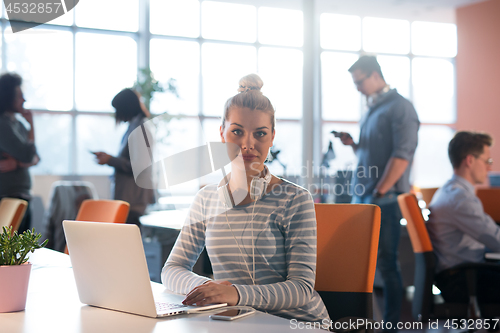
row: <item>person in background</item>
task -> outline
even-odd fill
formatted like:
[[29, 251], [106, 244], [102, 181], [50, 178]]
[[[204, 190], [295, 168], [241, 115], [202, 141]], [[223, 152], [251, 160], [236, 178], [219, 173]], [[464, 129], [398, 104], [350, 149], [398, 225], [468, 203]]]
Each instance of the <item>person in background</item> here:
[[[436, 285], [441, 291], [443, 298], [449, 302], [468, 302], [467, 288], [465, 271], [447, 269], [463, 263], [479, 263], [485, 261], [484, 256], [487, 248], [495, 252], [500, 252], [500, 227], [490, 216], [485, 213], [481, 202], [475, 193], [475, 185], [484, 183], [493, 163], [490, 153], [493, 140], [489, 134], [462, 131], [457, 132], [449, 144], [448, 153], [454, 172], [453, 177], [434, 194], [429, 207], [430, 213], [427, 227], [433, 248], [437, 258], [436, 273]], [[481, 269], [478, 273], [477, 295], [479, 303], [500, 303], [500, 266], [499, 269]]]
[[397, 201], [397, 195], [410, 190], [409, 178], [411, 166], [418, 141], [419, 120], [416, 112], [412, 104], [386, 83], [379, 64], [375, 56], [363, 55], [349, 69], [354, 83], [358, 91], [366, 96], [368, 109], [360, 122], [360, 135], [357, 145], [348, 133], [340, 132], [340, 138], [344, 145], [351, 145], [358, 158], [358, 166], [354, 173], [353, 190], [353, 203], [368, 203], [378, 205], [381, 209], [381, 225], [377, 263], [377, 267], [382, 276], [383, 284], [385, 309], [384, 310], [384, 322], [391, 322], [394, 331], [400, 318], [403, 293], [403, 284], [398, 259], [398, 248], [400, 236], [400, 221], [402, 217]]
[[[186, 222], [162, 271], [162, 281], [166, 288], [174, 292], [186, 294], [184, 305], [198, 304], [223, 303], [230, 305], [248, 306], [286, 318], [318, 322], [329, 319], [327, 310], [320, 296], [314, 289], [316, 266], [316, 221], [313, 199], [307, 190], [271, 174], [264, 163], [275, 138], [275, 111], [270, 101], [260, 91], [263, 83], [259, 76], [251, 74], [240, 79], [239, 93], [227, 100], [220, 130], [221, 141], [227, 144], [229, 151], [233, 145], [238, 155], [231, 163], [231, 173], [223, 178], [221, 183], [206, 186], [198, 192], [190, 208]], [[212, 265], [215, 280], [200, 276], [191, 271], [205, 245]]]
[[146, 121], [150, 115], [149, 112], [140, 100], [140, 95], [133, 90], [127, 88], [118, 93], [112, 100], [112, 105], [115, 109], [115, 118], [117, 123], [122, 122], [128, 122], [129, 126], [122, 139], [118, 156], [114, 157], [104, 152], [94, 152], [98, 164], [112, 166], [115, 170], [113, 180], [113, 188], [112, 192], [114, 200], [122, 200], [130, 203], [130, 211], [126, 223], [140, 225], [139, 217], [143, 215], [148, 205], [154, 202], [154, 193], [152, 189], [147, 189], [139, 187], [135, 182], [131, 163], [128, 142], [128, 138], [131, 132]]
[[[22, 79], [19, 75], [11, 73], [6, 73], [0, 76], [0, 198], [9, 197], [24, 199], [29, 203], [31, 199], [31, 179], [29, 171], [29, 167], [36, 165], [40, 161], [35, 144], [35, 132], [32, 111], [24, 109], [23, 105], [25, 101], [21, 87], [22, 83]], [[29, 204], [19, 228], [17, 232], [21, 233], [31, 228], [31, 212]], [[21, 115], [28, 123], [30, 128], [28, 130], [16, 117], [17, 114]]]

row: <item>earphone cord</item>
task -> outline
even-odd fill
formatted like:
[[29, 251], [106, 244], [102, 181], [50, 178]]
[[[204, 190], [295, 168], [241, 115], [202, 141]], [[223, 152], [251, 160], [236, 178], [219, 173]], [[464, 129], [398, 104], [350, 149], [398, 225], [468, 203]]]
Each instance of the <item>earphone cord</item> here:
[[242, 257], [245, 263], [246, 268], [249, 275], [252, 281], [252, 285], [256, 285], [255, 280], [255, 246], [253, 230], [253, 221], [254, 215], [253, 217], [256, 201], [255, 199], [252, 211], [252, 242], [253, 242], [252, 246], [252, 250], [253, 272], [253, 276], [250, 272], [249, 266], [247, 262], [239, 244], [236, 238], [229, 222], [228, 218], [227, 209], [225, 212], [226, 220], [232, 235], [234, 239]]

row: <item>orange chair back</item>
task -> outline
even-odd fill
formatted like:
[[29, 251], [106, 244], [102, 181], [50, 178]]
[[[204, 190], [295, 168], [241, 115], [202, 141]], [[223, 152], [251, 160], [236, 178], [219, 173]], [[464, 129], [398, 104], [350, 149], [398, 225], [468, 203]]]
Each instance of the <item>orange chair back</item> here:
[[[95, 200], [89, 199], [83, 201], [79, 209], [77, 216], [75, 220], [78, 221], [98, 222], [117, 223], [125, 223], [128, 216], [130, 206], [127, 202], [119, 200]], [[66, 246], [65, 253], [68, 254], [68, 250]]]
[[0, 233], [1, 231], [1, 227], [5, 226], [7, 227], [12, 226], [12, 233], [18, 230], [27, 208], [28, 202], [24, 200], [15, 198], [2, 198], [0, 202]]
[[432, 188], [420, 188], [419, 191], [422, 195], [422, 200], [424, 200], [426, 204], [427, 207], [429, 207], [431, 201], [433, 197], [433, 196], [438, 189], [439, 188], [436, 187]]
[[420, 253], [434, 251], [426, 228], [424, 219], [420, 208], [417, 199], [414, 194], [406, 193], [398, 196], [398, 202], [403, 218], [405, 218], [407, 222], [407, 230], [409, 234], [414, 253]]
[[373, 284], [376, 267], [380, 226], [380, 208], [374, 205], [356, 204], [315, 204], [317, 224], [317, 265], [315, 289], [319, 291], [338, 292], [364, 292], [371, 293], [373, 289]]
[[476, 194], [481, 201], [483, 205], [484, 211], [489, 215], [498, 223], [500, 223], [500, 188], [482, 188], [478, 189]]
[[83, 201], [77, 214], [76, 221], [90, 221], [97, 222], [120, 223], [125, 223], [128, 216], [130, 206], [127, 202], [119, 200], [93, 200], [89, 199]]

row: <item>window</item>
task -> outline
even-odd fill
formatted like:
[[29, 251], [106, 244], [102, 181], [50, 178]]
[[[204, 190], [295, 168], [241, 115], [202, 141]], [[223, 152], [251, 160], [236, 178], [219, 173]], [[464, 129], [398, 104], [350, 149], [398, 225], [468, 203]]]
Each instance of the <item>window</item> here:
[[213, 39], [233, 41], [244, 42], [249, 42], [251, 43], [256, 41], [256, 7], [248, 5], [234, 4], [210, 1], [204, 1], [202, 4], [202, 36], [207, 39]]
[[[103, 29], [125, 31], [137, 31], [139, 24], [139, 0], [108, 0], [104, 1], [98, 0], [85, 0], [83, 1], [79, 1], [75, 9], [76, 25], [80, 27]], [[111, 14], [113, 18], [109, 18]]]
[[180, 1], [176, 0], [150, 0], [150, 33], [157, 34], [190, 37], [198, 37], [200, 29], [199, 10], [200, 5], [198, 0], [184, 0]]
[[[300, 174], [302, 166], [302, 131], [303, 107], [304, 15], [300, 8], [301, 1], [272, 1], [150, 0], [88, 0], [80, 1], [74, 10], [26, 33], [14, 34], [7, 27], [0, 42], [2, 71], [15, 71], [23, 76], [26, 107], [34, 110], [38, 145], [42, 160], [32, 171], [38, 174], [110, 174], [113, 169], [97, 165], [88, 150], [102, 150], [115, 155], [127, 125], [116, 126], [110, 101], [120, 90], [133, 85], [139, 69], [149, 66], [159, 82], [165, 85], [171, 79], [175, 79], [178, 97], [168, 92], [157, 93], [151, 105], [151, 111], [158, 115], [166, 112], [174, 117], [160, 134], [166, 137], [162, 154], [171, 154], [167, 143], [180, 149], [202, 145], [207, 140], [220, 141], [219, 129], [225, 101], [236, 93], [238, 81], [242, 76], [254, 72], [258, 73], [264, 81], [263, 93], [269, 97], [276, 109], [277, 134], [273, 149], [280, 150], [279, 161], [269, 164], [275, 174]], [[456, 27], [450, 24], [323, 13], [320, 17], [320, 42], [322, 142], [323, 151], [332, 140], [336, 156], [331, 170], [342, 170], [356, 164], [356, 158], [350, 147], [346, 147], [326, 133], [332, 130], [349, 131], [355, 139], [359, 136], [359, 121], [366, 109], [365, 98], [357, 92], [348, 69], [362, 53], [376, 53], [387, 82], [405, 97], [413, 101], [422, 123], [414, 170], [415, 182], [428, 184], [446, 178], [450, 170], [429, 171], [422, 161], [438, 155], [454, 132], [449, 128], [455, 121], [454, 58], [457, 52]], [[208, 179], [186, 185], [191, 192]], [[4, 12], [2, 22], [8, 26]]]
[[125, 36], [117, 36], [92, 33], [85, 33], [81, 32], [76, 34], [76, 49], [75, 90], [76, 94], [75, 99], [77, 109], [84, 111], [112, 111], [111, 100], [118, 92], [124, 88], [132, 86], [137, 76], [137, 47], [136, 43], [132, 38]]
[[303, 19], [302, 12], [297, 10], [290, 10], [275, 8], [261, 7], [259, 10], [259, 42], [265, 44], [270, 44], [288, 46], [295, 46], [300, 47], [303, 43]]
[[166, 92], [155, 94], [151, 107], [151, 111], [158, 114], [166, 112], [176, 115], [180, 114], [196, 116], [199, 111], [199, 84], [200, 50], [198, 42], [188, 41], [183, 41], [153, 38], [150, 43], [150, 67], [157, 80], [164, 83], [170, 79], [175, 77], [179, 96], [178, 98], [170, 93]]
[[[29, 108], [59, 111], [68, 111], [72, 109], [73, 103], [73, 43], [72, 34], [68, 31], [63, 31], [35, 28], [29, 33], [5, 33], [5, 41], [8, 46], [6, 50], [7, 70], [18, 73], [24, 79], [23, 90], [26, 100], [25, 107]], [[40, 52], [44, 50], [56, 50], [56, 52]]]

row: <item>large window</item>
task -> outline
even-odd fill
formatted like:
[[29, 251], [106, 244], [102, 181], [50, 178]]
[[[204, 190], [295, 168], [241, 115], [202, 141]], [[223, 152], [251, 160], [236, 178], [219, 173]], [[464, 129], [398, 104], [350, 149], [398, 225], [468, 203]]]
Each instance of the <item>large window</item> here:
[[[80, 2], [72, 11], [47, 24], [14, 35], [4, 14], [2, 20], [1, 61], [2, 71], [14, 71], [23, 76], [26, 107], [35, 110], [36, 140], [43, 161], [32, 170], [38, 174], [112, 174], [112, 168], [97, 165], [89, 151], [102, 150], [112, 154], [117, 154], [126, 125], [115, 125], [111, 100], [121, 89], [132, 86], [140, 68], [150, 67], [157, 79], [165, 85], [172, 77], [176, 81], [178, 96], [166, 92], [156, 94], [151, 106], [152, 113], [158, 115], [165, 112], [174, 116], [165, 132], [165, 154], [172, 152], [173, 147], [185, 149], [204, 144], [204, 140], [219, 140], [219, 127], [225, 101], [236, 92], [239, 77], [255, 71], [264, 79], [263, 93], [269, 97], [276, 108], [277, 132], [274, 149], [280, 151], [279, 162], [269, 166], [277, 174], [297, 174], [301, 172], [303, 142], [302, 131], [304, 112], [303, 108], [304, 26], [305, 18], [298, 1], [122, 0], [86, 0]], [[331, 138], [336, 154], [333, 166], [339, 170], [356, 164], [356, 159], [351, 150], [325, 134], [332, 130], [349, 131], [356, 139], [359, 134], [359, 121], [366, 109], [365, 101], [356, 90], [347, 69], [364, 53], [377, 54], [387, 82], [414, 103], [422, 123], [414, 170], [414, 181], [422, 186], [439, 185], [439, 180], [446, 179], [450, 169], [431, 170], [428, 161], [446, 156], [446, 145], [453, 133], [451, 127], [455, 121], [454, 57], [456, 53], [456, 27], [452, 24], [423, 22], [323, 13], [320, 17], [320, 48], [314, 51], [321, 65], [321, 100], [322, 142], [314, 150], [325, 150]], [[204, 136], [196, 132], [203, 129]]]

